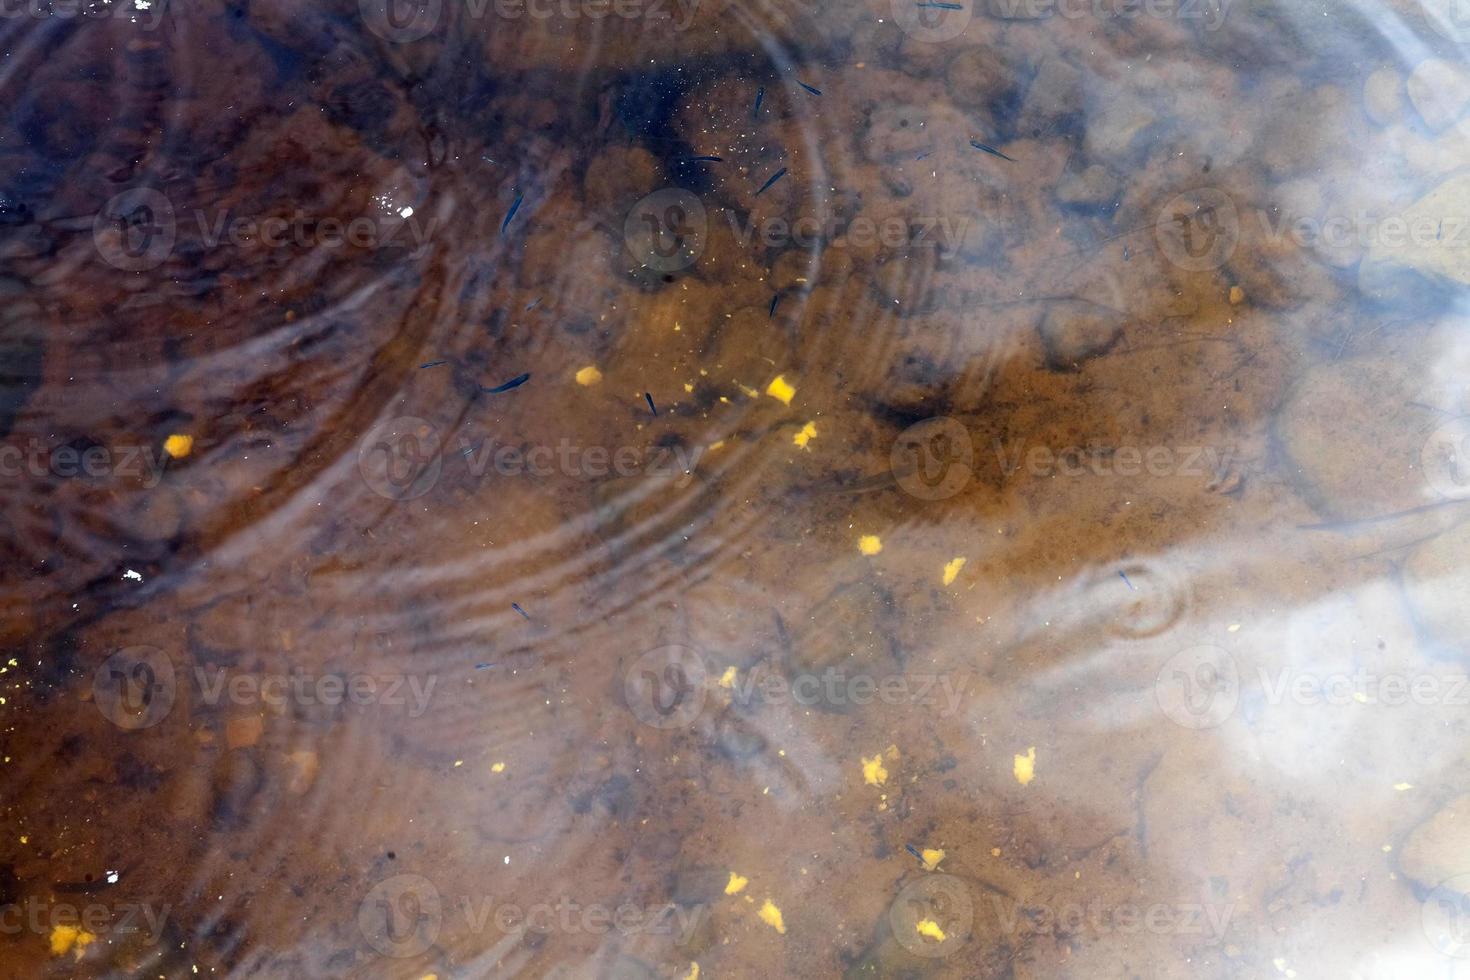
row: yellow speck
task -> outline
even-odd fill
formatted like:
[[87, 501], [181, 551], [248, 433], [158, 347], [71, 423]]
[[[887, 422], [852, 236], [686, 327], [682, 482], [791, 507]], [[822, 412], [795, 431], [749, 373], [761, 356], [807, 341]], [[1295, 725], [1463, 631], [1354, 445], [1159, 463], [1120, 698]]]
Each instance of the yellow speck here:
[[992, 857], [997, 857], [1001, 856], [1002, 852], [1001, 848], [995, 847], [997, 848], [992, 848], [990, 853]]
[[686, 393], [693, 393], [694, 389], [693, 385], [689, 383], [684, 383], [683, 387]]
[[1353, 699], [1359, 703], [1365, 704], [1369, 702], [1366, 693], [1359, 691], [1355, 691], [1353, 694]]
[[720, 687], [728, 689], [732, 688], [737, 678], [737, 668], [732, 665], [727, 667], [718, 682]]
[[600, 370], [595, 366], [589, 365], [577, 371], [575, 377], [576, 382], [583, 386], [591, 386], [600, 382], [603, 376]]
[[762, 921], [774, 928], [780, 933], [784, 935], [786, 931], [781, 911], [768, 897], [759, 910], [758, 914]]
[[766, 394], [781, 401], [789, 406], [796, 392], [795, 388], [785, 380], [783, 376], [779, 375], [771, 381], [766, 390]]
[[941, 927], [934, 920], [928, 919], [922, 919], [916, 925], [916, 930], [921, 935], [935, 940], [941, 942], [945, 941], [946, 936]]
[[861, 758], [863, 776], [866, 784], [876, 786], [885, 784], [889, 774], [883, 764], [881, 753], [869, 759]]
[[946, 586], [951, 585], [956, 579], [967, 561], [965, 557], [956, 557], [949, 561], [944, 567], [943, 571], [942, 584]]
[[1232, 624], [1227, 627], [1227, 632], [1233, 633], [1238, 632], [1241, 628], [1241, 624]]
[[192, 436], [185, 434], [171, 434], [164, 442], [164, 451], [171, 457], [177, 459], [185, 458], [191, 453], [194, 441]]
[[866, 556], [871, 556], [876, 555], [882, 551], [883, 546], [880, 538], [876, 535], [865, 535], [860, 538], [859, 545], [860, 553]]
[[1401, 782], [1394, 785], [1394, 791], [1403, 792], [1414, 788], [1412, 784], [1405, 782]]
[[793, 442], [797, 447], [805, 449], [810, 441], [818, 435], [818, 431], [814, 422], [807, 422], [800, 431], [793, 438]]
[[456, 760], [453, 765], [456, 768], [463, 766], [463, 760]]
[[96, 940], [96, 935], [81, 928], [65, 925], [54, 926], [49, 938], [50, 951], [53, 956], [60, 956], [70, 951], [80, 960], [86, 947]]
[[500, 773], [505, 771], [507, 765], [503, 762], [496, 762], [491, 767], [492, 773]]
[[1245, 297], [1244, 290], [1239, 286], [1232, 286], [1229, 293], [1229, 302], [1233, 305], [1238, 305], [1244, 301]]
[[21, 835], [19, 839], [21, 844], [28, 844], [29, 840], [28, 835]]
[[712, 444], [708, 447], [709, 451], [714, 451], [722, 448], [725, 444], [725, 440], [719, 440]]
[[1024, 786], [1030, 783], [1034, 778], [1036, 754], [1035, 746], [1031, 746], [1025, 755], [1018, 754], [1014, 755], [1013, 772], [1017, 781]]
[[944, 859], [946, 852], [942, 849], [934, 849], [926, 848], [921, 850], [921, 855], [924, 869], [930, 871], [935, 870], [939, 864]]
[[421, 980], [438, 980], [437, 974], [433, 973], [428, 974], [421, 978]]
[[725, 888], [725, 895], [735, 895], [742, 891], [747, 885], [749, 879], [732, 871], [730, 873], [729, 880]]
[[683, 980], [698, 980], [700, 973], [699, 963], [691, 961], [689, 971]]

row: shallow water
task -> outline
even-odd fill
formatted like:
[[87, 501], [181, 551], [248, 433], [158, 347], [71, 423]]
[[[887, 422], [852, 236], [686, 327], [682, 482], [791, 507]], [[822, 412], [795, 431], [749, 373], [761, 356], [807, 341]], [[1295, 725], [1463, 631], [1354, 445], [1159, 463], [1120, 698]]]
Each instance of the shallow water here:
[[749, 4], [730, 1], [200, 3], [5, 8], [0, 145], [0, 609], [0, 977], [1470, 977], [1470, 779], [1466, 778], [1469, 496], [1470, 10], [1452, 2], [1065, 2]]

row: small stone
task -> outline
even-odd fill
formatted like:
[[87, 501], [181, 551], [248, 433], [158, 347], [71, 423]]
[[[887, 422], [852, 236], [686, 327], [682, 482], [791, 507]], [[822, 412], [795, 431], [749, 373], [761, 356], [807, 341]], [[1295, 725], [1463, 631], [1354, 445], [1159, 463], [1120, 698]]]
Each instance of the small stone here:
[[1115, 344], [1122, 335], [1124, 315], [1108, 307], [1082, 300], [1068, 300], [1051, 304], [1039, 324], [1040, 336], [1046, 351], [1048, 367], [1060, 371], [1074, 371], [1079, 369], [1082, 362], [1106, 352]]
[[1412, 831], [1399, 854], [1399, 870], [1416, 883], [1431, 890], [1446, 880], [1470, 872], [1470, 794], [1457, 798], [1438, 811]]
[[225, 738], [228, 749], [248, 748], [257, 744], [262, 736], [264, 729], [264, 719], [258, 715], [234, 716], [225, 723]]
[[1232, 286], [1229, 292], [1229, 301], [1231, 305], [1239, 305], [1244, 302], [1245, 296], [1244, 290], [1239, 286]]
[[1384, 67], [1379, 69], [1370, 75], [1364, 85], [1364, 110], [1370, 120], [1380, 126], [1386, 126], [1401, 119], [1405, 110], [1404, 79], [1396, 69]]
[[1463, 68], [1441, 59], [1427, 59], [1418, 65], [1408, 79], [1406, 87], [1409, 99], [1420, 116], [1429, 127], [1437, 132], [1446, 128], [1461, 116], [1470, 100], [1470, 77]]

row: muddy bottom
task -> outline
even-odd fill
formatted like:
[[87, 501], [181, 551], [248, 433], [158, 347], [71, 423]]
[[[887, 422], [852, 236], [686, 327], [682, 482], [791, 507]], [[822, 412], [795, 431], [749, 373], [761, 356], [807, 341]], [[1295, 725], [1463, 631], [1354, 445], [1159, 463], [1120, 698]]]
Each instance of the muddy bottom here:
[[1470, 10], [1447, 0], [1126, 4], [1009, 0], [782, 5], [716, 0], [28, 4], [0, 16], [0, 793], [0, 978], [1311, 977], [1470, 977], [1470, 168]]

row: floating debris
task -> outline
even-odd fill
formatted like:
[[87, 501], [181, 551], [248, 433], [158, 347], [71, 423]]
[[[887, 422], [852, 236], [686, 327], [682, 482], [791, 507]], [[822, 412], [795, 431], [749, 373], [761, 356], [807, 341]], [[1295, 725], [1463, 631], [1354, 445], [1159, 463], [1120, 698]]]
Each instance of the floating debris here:
[[810, 93], [816, 96], [821, 96], [822, 92], [818, 89], [798, 79], [797, 84]]
[[787, 172], [787, 168], [784, 167], [779, 170], [756, 192], [756, 196], [758, 196], [768, 189], [784, 176]]
[[793, 444], [802, 449], [806, 449], [811, 440], [818, 436], [818, 430], [814, 421], [810, 421], [804, 424], [802, 429], [793, 436]]
[[498, 386], [491, 388], [480, 387], [482, 392], [489, 394], [495, 394], [502, 393], [517, 388], [529, 381], [531, 377], [531, 373], [525, 373], [514, 378]]
[[520, 607], [518, 603], [514, 602], [512, 604], [513, 610], [520, 614], [524, 618], [529, 622], [532, 618]]
[[652, 414], [656, 417], [658, 414], [654, 401], [652, 398], [651, 393], [645, 392], [645, 399]]
[[192, 436], [185, 434], [172, 434], [165, 440], [163, 448], [166, 454], [175, 459], [181, 459], [186, 457], [191, 453], [194, 441]]
[[1031, 745], [1025, 755], [1015, 754], [1013, 762], [1013, 774], [1018, 783], [1023, 786], [1027, 785], [1034, 779], [1036, 756], [1036, 747]]
[[883, 758], [881, 752], [872, 758], [860, 757], [862, 772], [865, 784], [873, 786], [880, 786], [886, 783], [889, 774], [883, 763]]
[[1008, 156], [995, 148], [972, 139], [970, 142], [970, 146], [1010, 162], [1017, 162], [1015, 159]]
[[600, 382], [603, 376], [600, 370], [595, 366], [587, 366], [578, 370], [575, 375], [575, 379], [578, 384], [584, 386], [591, 386]]
[[503, 235], [522, 204], [523, 198], [523, 194], [518, 191], [514, 201], [505, 217], [499, 232]]
[[768, 897], [757, 913], [761, 920], [775, 929], [779, 933], [784, 935], [786, 931], [781, 911]]
[[951, 560], [944, 566], [942, 576], [942, 584], [946, 586], [953, 584], [968, 560], [964, 557], [956, 557]]
[[865, 556], [874, 556], [882, 552], [883, 546], [880, 537], [876, 535], [865, 535], [860, 538], [859, 545], [859, 552]]
[[729, 874], [729, 879], [723, 893], [729, 895], [734, 895], [739, 893], [747, 886], [749, 879], [736, 873], [732, 870]]
[[449, 362], [446, 360], [436, 360], [419, 365], [420, 370], [444, 365]]
[[770, 382], [766, 390], [766, 394], [781, 401], [789, 406], [796, 392], [796, 388], [784, 379], [784, 375], [779, 375]]

